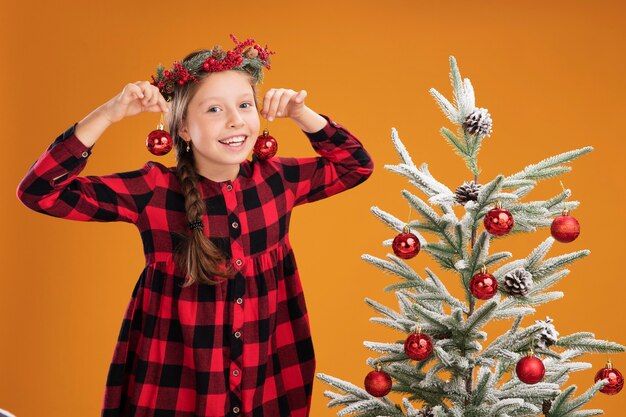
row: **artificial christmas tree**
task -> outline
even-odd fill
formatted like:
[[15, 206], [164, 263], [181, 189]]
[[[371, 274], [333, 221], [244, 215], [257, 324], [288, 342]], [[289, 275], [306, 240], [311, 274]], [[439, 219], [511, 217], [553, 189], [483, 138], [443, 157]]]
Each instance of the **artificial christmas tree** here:
[[[367, 360], [368, 365], [390, 376], [393, 382], [391, 391], [403, 396], [400, 406], [387, 397], [375, 397], [359, 386], [322, 373], [316, 376], [342, 392], [326, 391], [330, 406], [344, 406], [337, 414], [367, 417], [387, 416], [470, 417], [519, 417], [523, 416], [580, 417], [601, 414], [601, 410], [580, 409], [603, 387], [610, 386], [611, 393], [620, 390], [623, 377], [609, 365], [585, 393], [574, 399], [575, 386], [563, 387], [572, 372], [589, 368], [590, 364], [574, 361], [584, 353], [617, 353], [626, 350], [621, 344], [596, 339], [591, 332], [578, 332], [560, 338], [550, 318], [523, 327], [523, 319], [536, 311], [533, 307], [564, 297], [562, 292], [548, 290], [571, 272], [565, 266], [589, 254], [586, 249], [547, 258], [555, 239], [571, 242], [571, 231], [559, 228], [555, 237], [548, 237], [525, 257], [514, 259], [512, 253], [505, 251], [489, 253], [491, 239], [507, 239], [509, 235], [551, 227], [554, 218], [575, 209], [580, 203], [568, 200], [572, 193], [567, 189], [546, 201], [522, 201], [540, 180], [554, 177], [571, 170], [565, 164], [592, 150], [590, 146], [553, 156], [509, 176], [499, 175], [491, 181], [478, 181], [479, 171], [477, 158], [483, 139], [492, 133], [492, 119], [487, 109], [476, 107], [473, 87], [468, 79], [461, 79], [455, 59], [450, 57], [450, 73], [455, 99], [453, 104], [433, 88], [431, 93], [445, 114], [458, 128], [457, 134], [442, 127], [443, 137], [463, 159], [474, 177], [453, 191], [435, 179], [426, 164], [416, 167], [394, 128], [391, 137], [402, 162], [385, 168], [407, 178], [427, 199], [403, 189], [402, 196], [422, 218], [405, 223], [376, 206], [372, 208], [373, 214], [398, 233], [409, 230], [419, 239], [417, 247], [451, 274], [443, 280], [427, 267], [423, 278], [409, 264], [408, 258], [388, 253], [387, 260], [364, 254], [364, 260], [382, 270], [400, 277], [402, 281], [386, 288], [395, 292], [400, 307], [398, 312], [370, 299], [365, 301], [383, 316], [371, 320], [403, 332], [403, 337], [393, 343], [365, 342], [365, 346], [382, 355]], [[483, 326], [495, 319], [511, 319], [510, 329], [482, 346], [488, 338]], [[456, 275], [465, 290], [465, 300], [453, 296], [445, 285], [456, 285]], [[430, 352], [421, 356], [420, 346]], [[427, 239], [419, 232], [436, 237]], [[383, 243], [392, 246], [392, 238]]]

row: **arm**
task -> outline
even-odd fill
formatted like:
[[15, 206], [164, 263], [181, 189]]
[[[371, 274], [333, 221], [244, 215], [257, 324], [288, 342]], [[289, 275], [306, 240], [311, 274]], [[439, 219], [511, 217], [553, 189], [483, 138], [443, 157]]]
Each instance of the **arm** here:
[[85, 166], [94, 144], [106, 129], [113, 123], [130, 116], [143, 112], [169, 111], [167, 105], [157, 88], [146, 81], [126, 84], [123, 91], [98, 108], [58, 137], [31, 167], [18, 186], [16, 194], [19, 200], [28, 207], [38, 212], [57, 217], [82, 221], [122, 221], [135, 223], [152, 196], [155, 184], [155, 175], [159, 169], [154, 163], [149, 162], [140, 170], [102, 176], [78, 176]]
[[325, 116], [316, 113], [304, 104], [307, 93], [304, 89], [298, 92], [288, 89], [270, 89], [265, 95], [261, 115], [271, 121], [276, 117], [288, 117], [303, 130], [311, 142], [314, 149], [320, 156], [315, 158], [278, 158], [285, 182], [294, 194], [294, 206], [328, 197], [358, 185], [369, 177], [373, 170], [373, 161], [358, 139], [347, 130]]
[[305, 132], [310, 141], [313, 148], [320, 156], [312, 158], [278, 158], [281, 164], [283, 174], [286, 184], [294, 192], [294, 206], [322, 199], [351, 188], [365, 181], [371, 174], [373, 170], [373, 160], [364, 148], [360, 141], [347, 130], [324, 115], [318, 115], [326, 123], [320, 130], [313, 132]]
[[77, 123], [57, 138], [32, 166], [18, 185], [17, 196], [22, 203], [33, 210], [55, 217], [81, 221], [122, 221], [135, 223], [153, 195], [155, 184], [155, 175], [159, 169], [150, 161], [140, 170], [101, 176], [77, 176], [85, 167], [92, 148], [85, 145], [76, 135]]

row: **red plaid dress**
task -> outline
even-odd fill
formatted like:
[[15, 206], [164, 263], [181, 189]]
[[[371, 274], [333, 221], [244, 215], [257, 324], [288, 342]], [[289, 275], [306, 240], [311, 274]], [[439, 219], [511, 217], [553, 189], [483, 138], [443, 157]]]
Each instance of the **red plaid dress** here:
[[303, 417], [309, 414], [315, 363], [307, 311], [295, 260], [288, 236], [290, 215], [295, 206], [327, 197], [355, 186], [368, 178], [373, 168], [372, 160], [359, 141], [345, 129], [327, 118], [329, 122], [322, 130], [307, 135], [319, 158], [273, 158], [266, 161], [244, 161], [235, 180], [218, 183], [200, 176], [199, 187], [208, 209], [203, 221], [205, 234], [226, 253], [236, 270], [235, 277], [217, 285], [195, 285], [182, 289], [184, 275], [173, 260], [173, 251], [180, 239], [180, 233], [189, 233], [183, 197], [174, 168], [150, 161], [139, 170], [102, 176], [79, 176], [92, 152], [74, 134], [75, 124], [60, 136], [33, 165], [18, 186], [17, 196], [28, 208], [52, 216], [81, 221], [121, 221], [133, 223], [141, 234], [146, 262], [133, 291], [124, 317], [108, 374], [102, 412], [102, 417], [221, 417], [225, 416], [268, 417]]

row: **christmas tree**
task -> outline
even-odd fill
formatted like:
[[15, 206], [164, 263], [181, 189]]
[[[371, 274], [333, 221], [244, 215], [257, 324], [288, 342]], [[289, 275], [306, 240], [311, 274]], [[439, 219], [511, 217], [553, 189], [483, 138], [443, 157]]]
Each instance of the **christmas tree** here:
[[[363, 260], [402, 279], [384, 290], [396, 292], [398, 312], [371, 299], [365, 301], [381, 315], [371, 320], [404, 333], [404, 339], [389, 343], [365, 341], [365, 346], [381, 355], [366, 361], [373, 368], [364, 381], [365, 388], [322, 373], [316, 376], [341, 392], [326, 391], [325, 395], [331, 399], [327, 406], [342, 406], [337, 415], [433, 417], [497, 417], [516, 416], [579, 417], [602, 414], [602, 410], [580, 409], [597, 393], [617, 394], [623, 385], [623, 376], [609, 364], [596, 374], [596, 382], [575, 398], [576, 385], [566, 386], [570, 373], [587, 369], [592, 365], [577, 360], [584, 353], [616, 353], [626, 350], [621, 344], [596, 339], [592, 332], [580, 332], [560, 337], [550, 318], [522, 325], [524, 320], [535, 312], [535, 307], [562, 298], [564, 293], [550, 289], [571, 272], [564, 267], [590, 254], [587, 249], [550, 257], [548, 253], [556, 240], [565, 244], [576, 239], [580, 231], [579, 222], [568, 213], [580, 204], [570, 200], [571, 192], [568, 188], [546, 201], [523, 201], [541, 180], [556, 177], [571, 170], [567, 163], [591, 151], [591, 146], [549, 157], [510, 176], [500, 175], [488, 182], [479, 185], [478, 153], [484, 138], [490, 136], [493, 122], [487, 109], [476, 107], [473, 87], [469, 80], [461, 78], [455, 59], [450, 57], [450, 74], [454, 95], [453, 104], [433, 88], [430, 92], [448, 119], [458, 127], [457, 133], [442, 127], [442, 136], [462, 158], [474, 178], [453, 191], [432, 176], [426, 164], [416, 167], [394, 128], [391, 138], [402, 162], [396, 165], [387, 165], [386, 169], [406, 177], [426, 198], [404, 189], [401, 195], [420, 218], [406, 223], [377, 207], [371, 207], [375, 216], [399, 234], [385, 242], [394, 252], [385, 259], [363, 254]], [[490, 253], [490, 242], [515, 233], [530, 232], [550, 226], [551, 235], [524, 257], [517, 258], [505, 251]], [[427, 267], [422, 277], [406, 261], [421, 252], [430, 256], [445, 270], [458, 277], [465, 291], [465, 300], [454, 297], [445, 286], [459, 281], [440, 277]], [[510, 320], [511, 328], [488, 343], [484, 327], [491, 320]], [[385, 396], [392, 390], [403, 395], [401, 406]], [[458, 218], [453, 207], [465, 209], [462, 217]]]

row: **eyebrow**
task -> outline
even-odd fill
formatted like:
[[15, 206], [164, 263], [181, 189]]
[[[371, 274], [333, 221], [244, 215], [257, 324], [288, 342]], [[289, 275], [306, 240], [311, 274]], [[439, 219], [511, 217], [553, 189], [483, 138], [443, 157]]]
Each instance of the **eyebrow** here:
[[[198, 107], [202, 107], [206, 102], [213, 100], [218, 100], [222, 98], [224, 98], [220, 96], [208, 96], [210, 97], [205, 97], [200, 103], [199, 101]], [[247, 98], [249, 97], [252, 99], [254, 99], [253, 95], [254, 94], [246, 92], [248, 93], [240, 94], [239, 99]]]

